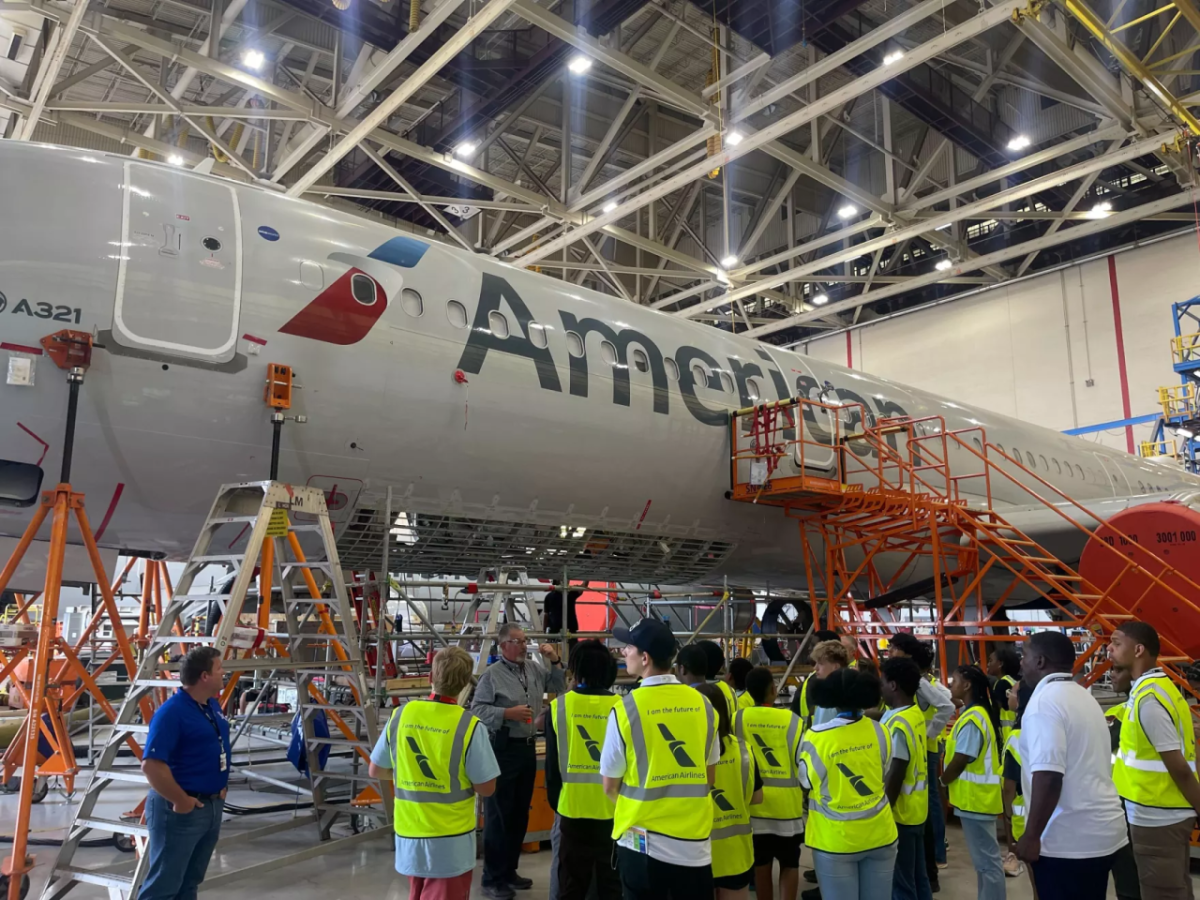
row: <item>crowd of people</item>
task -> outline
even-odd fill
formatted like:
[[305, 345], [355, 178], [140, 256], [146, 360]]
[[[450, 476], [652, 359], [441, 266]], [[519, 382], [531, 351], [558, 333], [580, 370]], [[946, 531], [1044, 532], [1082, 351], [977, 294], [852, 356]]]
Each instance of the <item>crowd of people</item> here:
[[[552, 645], [541, 646], [542, 667], [526, 661], [524, 633], [509, 626], [501, 633], [501, 659], [484, 673], [469, 710], [456, 702], [470, 682], [471, 660], [464, 650], [446, 647], [433, 658], [433, 696], [398, 709], [373, 752], [371, 772], [395, 783], [396, 868], [410, 877], [413, 900], [466, 900], [474, 866], [475, 796], [485, 797], [483, 893], [491, 900], [508, 900], [531, 883], [517, 872], [532, 790], [533, 730], [544, 717], [546, 791], [555, 812], [550, 900], [745, 899], [752, 884], [759, 900], [931, 900], [947, 858], [942, 790], [959, 821], [981, 900], [1000, 900], [1024, 861], [1038, 900], [1102, 900], [1111, 874], [1121, 900], [1192, 900], [1189, 841], [1200, 803], [1191, 713], [1178, 688], [1157, 664], [1159, 637], [1145, 622], [1124, 622], [1109, 644], [1114, 686], [1129, 698], [1107, 716], [1089, 691], [1073, 680], [1074, 646], [1063, 633], [1048, 630], [1028, 636], [1019, 655], [1007, 646], [990, 655], [986, 671], [975, 665], [956, 666], [945, 686], [934, 676], [935, 648], [910, 634], [895, 634], [882, 661], [860, 659], [852, 639], [825, 632], [811, 653], [815, 668], [788, 707], [779, 705], [774, 673], [738, 658], [727, 665], [717, 644], [705, 640], [679, 648], [667, 624], [650, 618], [614, 633], [635, 688], [622, 697], [613, 691], [619, 667], [599, 641], [578, 641], [565, 674]], [[811, 887], [801, 890], [800, 857], [805, 844], [812, 853]], [[543, 717], [543, 693], [557, 693]]]

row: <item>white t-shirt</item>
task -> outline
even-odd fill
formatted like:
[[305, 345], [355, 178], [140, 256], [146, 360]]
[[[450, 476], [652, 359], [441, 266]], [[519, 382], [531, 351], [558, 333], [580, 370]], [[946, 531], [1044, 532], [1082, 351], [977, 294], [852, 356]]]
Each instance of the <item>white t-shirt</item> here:
[[[646, 852], [650, 857], [669, 864], [692, 867], [711, 865], [711, 843], [709, 839], [695, 840], [681, 839], [646, 830]], [[624, 776], [627, 766], [625, 745], [614, 712], [609, 715], [600, 762], [601, 775], [610, 778], [620, 778]], [[669, 684], [681, 684], [676, 677], [670, 674], [645, 677], [635, 691]], [[708, 751], [707, 765], [715, 765], [720, 761], [721, 743], [714, 727], [713, 739]]]
[[1048, 857], [1075, 859], [1097, 858], [1112, 854], [1128, 842], [1125, 816], [1112, 779], [1110, 738], [1103, 712], [1088, 690], [1075, 683], [1069, 673], [1058, 673], [1045, 677], [1035, 689], [1025, 713], [1019, 740], [1021, 754], [1023, 793], [1030, 808], [1036, 800], [1031, 783], [1035, 772], [1053, 772], [1063, 775], [1062, 793], [1041, 838], [1041, 854]]
[[[1181, 736], [1168, 712], [1154, 694], [1148, 694], [1139, 701], [1138, 720], [1147, 738], [1157, 752], [1178, 751], [1183, 747]], [[1132, 824], [1144, 827], [1164, 827], [1195, 818], [1196, 814], [1190, 807], [1186, 809], [1167, 809], [1145, 806], [1125, 800], [1125, 807], [1128, 821]], [[1143, 679], [1153, 676], [1162, 676], [1163, 672], [1159, 667], [1147, 672], [1133, 683], [1129, 693], [1132, 697]], [[1134, 727], [1127, 716], [1121, 727]]]

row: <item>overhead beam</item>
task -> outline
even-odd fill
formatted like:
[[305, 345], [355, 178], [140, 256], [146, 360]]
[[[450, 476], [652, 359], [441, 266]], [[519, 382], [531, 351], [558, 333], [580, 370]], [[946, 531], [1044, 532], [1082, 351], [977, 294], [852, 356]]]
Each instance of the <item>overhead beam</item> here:
[[835, 110], [849, 99], [872, 90], [899, 74], [934, 58], [941, 52], [980, 34], [1007, 20], [1020, 5], [1020, 0], [1005, 0], [924, 44], [888, 66], [883, 66], [814, 101], [805, 107], [772, 123], [761, 130], [748, 135], [736, 146], [727, 146], [718, 153], [645, 190], [628, 200], [621, 202], [613, 211], [596, 216], [559, 238], [548, 242], [518, 257], [520, 266], [531, 265], [560, 251], [577, 240], [625, 217], [646, 205], [669, 194], [714, 168], [720, 167], [762, 148], [815, 118]]
[[78, 31], [88, 7], [88, 0], [76, 0], [66, 21], [57, 26], [51, 39], [53, 43], [48, 58], [44, 58], [36, 77], [34, 95], [30, 114], [25, 120], [17, 137], [21, 142], [30, 140], [48, 101], [51, 96], [60, 71]]
[[1193, 188], [1159, 200], [1116, 213], [1104, 219], [1095, 219], [1088, 222], [981, 256], [945, 272], [935, 272], [915, 277], [912, 281], [883, 288], [866, 295], [860, 295], [823, 307], [817, 312], [801, 313], [768, 325], [754, 328], [747, 335], [760, 339], [766, 335], [801, 325], [806, 325], [816, 319], [830, 314], [843, 313], [873, 302], [923, 287], [943, 282], [947, 276], [957, 276], [985, 265], [998, 264], [1020, 256], [1041, 251], [1068, 241], [1089, 237], [1117, 227], [1123, 226], [1200, 200], [1200, 188]]

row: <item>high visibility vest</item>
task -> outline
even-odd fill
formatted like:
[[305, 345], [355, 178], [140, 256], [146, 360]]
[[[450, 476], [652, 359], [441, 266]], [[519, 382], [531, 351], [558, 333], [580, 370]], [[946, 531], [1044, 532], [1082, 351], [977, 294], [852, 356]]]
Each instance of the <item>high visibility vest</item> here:
[[[1001, 741], [1002, 745], [1007, 741], [1015, 724], [1017, 713], [1012, 711], [1005, 706], [1000, 709], [999, 716], [1001, 724]], [[1017, 682], [1012, 676], [1002, 675], [997, 682], [997, 686], [1003, 685], [1007, 685], [1010, 691], [1016, 688]]]
[[734, 721], [734, 734], [751, 749], [763, 783], [763, 802], [754, 807], [752, 818], [799, 821], [804, 816], [803, 797], [798, 778], [797, 758], [801, 734], [800, 719], [789, 710], [758, 706], [737, 711]]
[[919, 825], [925, 823], [928, 813], [928, 765], [926, 724], [924, 715], [917, 705], [913, 704], [892, 716], [886, 724], [891, 732], [893, 747], [896, 732], [902, 732], [906, 739], [910, 757], [901, 790], [893, 807], [893, 813], [898, 824]]
[[995, 730], [984, 707], [976, 705], [968, 708], [961, 713], [946, 744], [946, 761], [953, 759], [962, 730], [969, 723], [978, 726], [983, 736], [983, 746], [977, 758], [971, 761], [949, 787], [951, 806], [962, 811], [999, 816], [1003, 811], [1001, 783], [1002, 773]]
[[738, 699], [730, 685], [725, 680], [719, 680], [714, 682], [726, 700], [729, 716], [731, 723], [738, 707]]
[[[932, 705], [922, 711], [927, 725], [932, 721], [937, 711]], [[934, 746], [930, 749], [940, 751], [944, 745], [945, 735], [939, 733], [933, 741]], [[928, 680], [930, 684], [936, 686], [938, 682], [937, 678], [931, 676]]]
[[394, 828], [397, 835], [408, 838], [431, 838], [471, 833], [476, 829], [475, 795], [466, 771], [466, 753], [480, 721], [458, 705], [425, 700], [412, 700], [393, 712], [387, 727], [388, 743], [393, 761], [394, 807]]
[[[1022, 782], [1020, 778], [1016, 782], [1016, 793], [1012, 801], [1012, 836], [1013, 840], [1019, 840], [1025, 831], [1027, 810], [1023, 790]], [[1011, 754], [1018, 765], [1023, 765], [1019, 748], [1020, 728], [1014, 728], [1005, 744], [1004, 750], [1006, 754]]]
[[619, 698], [612, 694], [594, 695], [570, 691], [557, 697], [550, 710], [554, 733], [556, 738], [558, 763], [562, 786], [556, 811], [567, 818], [613, 819], [615, 807], [604, 791], [599, 767], [608, 716]]
[[810, 704], [809, 695], [809, 687], [816, 675], [810, 674], [800, 686], [799, 715], [803, 722], [808, 721], [812, 716], [815, 710]]
[[716, 774], [712, 792], [713, 821], [711, 834], [713, 877], [743, 874], [754, 866], [754, 858], [750, 806], [754, 784], [752, 755], [744, 743], [731, 735], [724, 739], [721, 758], [716, 767]]
[[616, 840], [632, 827], [682, 839], [701, 840], [710, 836], [713, 819], [706, 762], [715, 734], [716, 713], [706, 698], [695, 690], [680, 683], [638, 687], [614, 706], [615, 717], [626, 751], [626, 766], [615, 811], [612, 837]]
[[1143, 677], [1129, 698], [1112, 777], [1122, 799], [1144, 806], [1165, 809], [1190, 809], [1191, 805], [1175, 783], [1160, 755], [1149, 741], [1140, 722], [1140, 712], [1143, 701], [1153, 698], [1158, 700], [1166, 710], [1180, 739], [1183, 754], [1188, 764], [1189, 773], [1194, 777], [1195, 741], [1191, 726], [1191, 713], [1177, 686], [1163, 673]]
[[[1110, 720], [1110, 741], [1112, 733], [1112, 726], [1111, 724], [1114, 720], [1117, 724], [1117, 735], [1116, 740], [1119, 742], [1121, 731], [1126, 718], [1127, 708], [1126, 703], [1122, 703], [1105, 710], [1105, 715], [1106, 719]], [[1111, 750], [1111, 762], [1114, 768], [1117, 761], [1117, 751], [1119, 744]]]
[[849, 725], [807, 730], [801, 750], [801, 758], [805, 764], [810, 785], [805, 843], [813, 849], [842, 854], [861, 852], [888, 845], [897, 840], [897, 829], [884, 789], [884, 765], [890, 754], [890, 739], [886, 729], [873, 719], [863, 717]]
[[748, 693], [748, 691], [742, 691], [737, 696], [737, 709], [741, 709], [754, 707], [756, 705], [752, 697]]

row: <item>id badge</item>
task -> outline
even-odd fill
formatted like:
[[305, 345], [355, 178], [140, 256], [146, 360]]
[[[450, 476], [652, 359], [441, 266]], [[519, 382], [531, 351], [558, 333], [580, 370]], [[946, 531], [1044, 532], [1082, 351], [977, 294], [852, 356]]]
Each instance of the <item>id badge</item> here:
[[227, 757], [225, 753], [223, 747], [219, 756], [219, 771], [222, 773], [226, 772], [227, 768]]
[[625, 831], [623, 835], [617, 840], [617, 845], [634, 851], [643, 854], [647, 853], [647, 833], [645, 829], [635, 827], [631, 827]]

